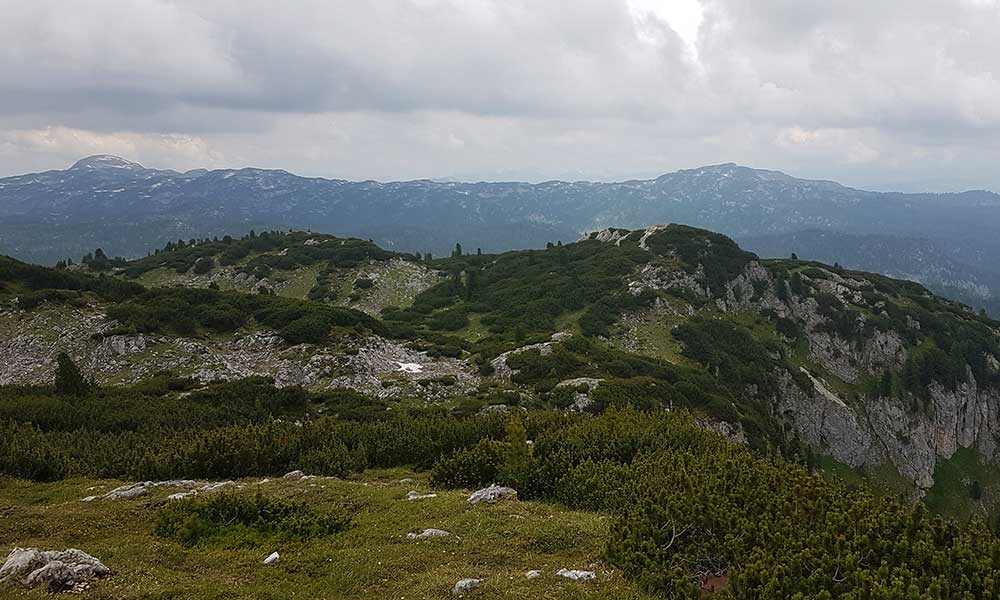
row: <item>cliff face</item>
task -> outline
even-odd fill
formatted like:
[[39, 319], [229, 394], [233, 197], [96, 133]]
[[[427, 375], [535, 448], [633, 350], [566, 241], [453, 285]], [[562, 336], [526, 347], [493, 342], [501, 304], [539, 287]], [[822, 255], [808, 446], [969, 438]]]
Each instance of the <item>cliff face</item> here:
[[[966, 365], [966, 381], [949, 390], [937, 380], [928, 384], [929, 401], [917, 408], [908, 400], [880, 395], [873, 397], [861, 396], [850, 402], [828, 389], [819, 379], [812, 377], [815, 393], [809, 394], [786, 382], [777, 401], [780, 412], [791, 420], [801, 438], [812, 446], [851, 466], [874, 466], [888, 462], [922, 491], [934, 485], [934, 470], [939, 461], [950, 459], [959, 448], [975, 448], [983, 460], [996, 461], [1000, 427], [1000, 392], [994, 388], [983, 389]], [[815, 298], [802, 299], [793, 297], [786, 304], [770, 297], [761, 304], [780, 313], [783, 304], [789, 316], [803, 321], [810, 360], [843, 382], [854, 384], [897, 370], [904, 364], [908, 351], [899, 332], [878, 330], [862, 341], [849, 341], [838, 335], [817, 330], [825, 319], [818, 313]], [[837, 280], [821, 282], [821, 289], [845, 301], [860, 302], [851, 282], [831, 273]], [[760, 269], [754, 268], [747, 275], [760, 277]]]
[[[706, 282], [704, 268], [681, 270], [670, 265], [669, 261], [644, 264], [630, 279], [629, 288], [635, 294], [648, 290], [687, 297], [694, 305], [686, 316], [753, 315], [794, 324], [799, 334], [793, 339], [782, 334], [791, 368], [774, 369], [777, 391], [772, 397], [755, 399], [770, 406], [772, 413], [812, 449], [853, 467], [873, 467], [889, 463], [922, 494], [934, 485], [934, 468], [961, 448], [974, 448], [983, 462], [1000, 461], [1000, 389], [979, 383], [967, 364], [962, 379], [948, 388], [941, 381], [930, 381], [920, 401], [905, 393], [886, 395], [871, 384], [890, 373], [897, 379], [921, 334], [922, 322], [907, 315], [900, 329], [886, 327], [884, 321], [893, 308], [871, 293], [872, 283], [859, 274], [812, 266], [801, 270], [794, 292], [788, 278], [789, 271], [775, 268], [774, 261], [752, 260], [720, 290], [713, 292]], [[829, 306], [851, 308], [849, 327], [864, 334], [847, 338], [830, 325], [838, 316]], [[991, 353], [984, 356], [990, 372], [1000, 372], [1000, 361]], [[796, 369], [812, 383], [811, 390], [793, 377]], [[622, 236], [605, 234], [597, 238], [621, 244]], [[746, 394], [757, 394], [756, 390], [748, 388]]]
[[972, 381], [951, 392], [939, 384], [932, 385], [930, 391], [931, 401], [929, 411], [913, 411], [897, 399], [882, 397], [852, 406], [818, 388], [815, 394], [807, 394], [794, 385], [784, 385], [777, 402], [781, 414], [789, 418], [799, 436], [811, 446], [850, 466], [875, 466], [888, 462], [922, 491], [934, 486], [934, 471], [939, 462], [950, 459], [959, 448], [974, 448], [984, 462], [997, 463], [1000, 438], [1000, 393], [992, 389], [983, 391]]

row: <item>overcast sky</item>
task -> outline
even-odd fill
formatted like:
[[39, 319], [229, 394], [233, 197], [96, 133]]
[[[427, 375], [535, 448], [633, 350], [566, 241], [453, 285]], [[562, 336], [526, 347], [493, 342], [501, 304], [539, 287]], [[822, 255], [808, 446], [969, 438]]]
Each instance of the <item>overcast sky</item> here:
[[65, 167], [81, 156], [108, 152], [158, 168], [262, 166], [317, 176], [383, 180], [442, 177], [477, 180], [620, 179], [652, 176], [682, 168], [729, 161], [867, 187], [936, 190], [1000, 187], [1000, 0], [333, 0], [0, 0], [0, 175]]

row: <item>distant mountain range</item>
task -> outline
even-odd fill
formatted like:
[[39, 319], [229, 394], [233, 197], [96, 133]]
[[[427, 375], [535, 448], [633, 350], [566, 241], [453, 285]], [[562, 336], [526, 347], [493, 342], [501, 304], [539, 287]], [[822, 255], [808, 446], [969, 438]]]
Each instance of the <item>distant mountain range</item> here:
[[251, 229], [304, 229], [367, 238], [393, 250], [445, 253], [458, 241], [466, 248], [490, 251], [543, 246], [547, 241], [572, 241], [587, 232], [608, 227], [640, 228], [653, 223], [678, 222], [723, 232], [764, 257], [791, 254], [912, 279], [974, 306], [996, 309], [1000, 295], [1000, 242], [1000, 195], [986, 191], [939, 194], [882, 193], [853, 189], [833, 182], [799, 179], [782, 173], [726, 164], [679, 171], [653, 179], [611, 183], [551, 181], [546, 183], [418, 181], [388, 183], [300, 177], [283, 170], [241, 169], [177, 171], [152, 169], [114, 156], [101, 155], [83, 159], [70, 168], [0, 179], [0, 253], [46, 264], [102, 248], [109, 255], [140, 256], [172, 240], [241, 234]]

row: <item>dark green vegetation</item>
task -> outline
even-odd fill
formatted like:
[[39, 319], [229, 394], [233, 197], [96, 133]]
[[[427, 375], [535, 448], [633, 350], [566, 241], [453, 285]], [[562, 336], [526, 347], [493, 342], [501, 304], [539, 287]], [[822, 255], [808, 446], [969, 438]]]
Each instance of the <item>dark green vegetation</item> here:
[[[523, 498], [614, 518], [602, 542], [606, 559], [645, 591], [664, 597], [698, 597], [709, 581], [725, 583], [724, 598], [989, 598], [997, 596], [1000, 544], [979, 518], [996, 483], [976, 457], [961, 452], [938, 470], [951, 489], [931, 491], [928, 506], [963, 517], [960, 526], [915, 505], [811, 472], [824, 459], [802, 441], [780, 401], [789, 394], [815, 399], [813, 374], [844, 399], [843, 408], [877, 400], [895, 403], [915, 419], [933, 416], [929, 389], [954, 390], [974, 380], [981, 389], [999, 386], [997, 323], [931, 294], [919, 285], [799, 260], [758, 261], [725, 237], [679, 225], [636, 232], [619, 231], [575, 243], [500, 255], [464, 254], [418, 263], [441, 274], [407, 306], [388, 307], [377, 317], [327, 303], [336, 290], [318, 291], [314, 301], [209, 289], [143, 288], [127, 278], [166, 268], [204, 274], [227, 264], [261, 277], [272, 270], [338, 269], [400, 258], [359, 240], [306, 245], [306, 234], [272, 234], [177, 245], [140, 261], [94, 275], [0, 261], [3, 301], [34, 311], [43, 303], [101, 306], [118, 326], [96, 335], [142, 332], [207, 338], [255, 328], [277, 331], [288, 343], [313, 343], [332, 350], [343, 337], [383, 336], [430, 354], [461, 358], [481, 376], [479, 388], [434, 404], [407, 397], [379, 401], [357, 391], [275, 388], [266, 378], [208, 385], [165, 372], [124, 387], [96, 387], [70, 362], [60, 361], [56, 386], [0, 387], [0, 474], [38, 481], [61, 481], [68, 478], [145, 480], [273, 477], [294, 469], [333, 477], [358, 477], [373, 469], [414, 468], [439, 488], [472, 488], [495, 482], [514, 486]], [[329, 512], [247, 494], [196, 499], [171, 506], [158, 517], [160, 535], [183, 544], [262, 547], [268, 540], [295, 537], [326, 545], [345, 533], [350, 507]], [[734, 424], [750, 443], [743, 447], [702, 429], [705, 421]], [[890, 348], [898, 341], [901, 357], [852, 358], [876, 341]], [[351, 295], [377, 288], [374, 278], [356, 275], [344, 282]], [[651, 349], [631, 343], [629, 326], [660, 335]], [[814, 344], [853, 354], [841, 364], [810, 351]], [[969, 498], [960, 512], [951, 510], [955, 492]], [[504, 404], [512, 417], [479, 408]]]
[[497, 255], [463, 255], [434, 261], [433, 265], [449, 274], [440, 284], [418, 296], [413, 306], [404, 311], [386, 311], [383, 316], [388, 321], [399, 321], [430, 329], [456, 330], [466, 326], [468, 314], [477, 314], [492, 336], [480, 344], [486, 352], [555, 331], [557, 317], [580, 310], [579, 326], [584, 336], [605, 335], [622, 312], [650, 304], [655, 297], [653, 293], [631, 294], [624, 288], [625, 278], [657, 257], [677, 256], [668, 260], [675, 267], [689, 273], [704, 269], [709, 285], [716, 291], [727, 279], [736, 275], [755, 256], [741, 250], [727, 237], [680, 225], [671, 225], [647, 237], [645, 242], [651, 251], [638, 247], [642, 232], [636, 232], [620, 244], [604, 243], [592, 238], [572, 244], [551, 244], [544, 250], [528, 250]]
[[94, 277], [79, 273], [27, 264], [5, 256], [0, 256], [0, 297], [12, 295], [17, 295], [19, 304], [22, 308], [29, 309], [36, 307], [44, 302], [84, 302], [89, 294], [112, 302], [126, 299], [143, 292], [142, 286], [109, 277]]
[[[258, 235], [254, 232], [238, 239], [227, 236], [221, 239], [170, 242], [163, 248], [144, 258], [129, 262], [122, 272], [126, 277], [135, 278], [154, 269], [169, 268], [178, 273], [184, 273], [194, 268], [196, 273], [207, 273], [213, 269], [217, 258], [219, 264], [224, 266], [237, 264], [247, 257], [253, 256], [252, 260], [240, 268], [248, 272], [253, 272], [266, 277], [272, 269], [290, 270], [298, 267], [326, 263], [333, 267], [352, 267], [369, 260], [383, 261], [396, 256], [413, 259], [412, 255], [395, 253], [381, 249], [372, 242], [358, 239], [338, 239], [327, 236], [317, 236], [304, 232], [264, 231]], [[329, 243], [310, 245], [303, 243], [315, 237]], [[266, 253], [287, 248], [287, 252], [280, 255], [266, 255]]]
[[74, 259], [101, 246], [112, 255], [140, 256], [180, 237], [186, 239], [292, 227], [374, 239], [384, 247], [447, 256], [458, 241], [468, 252], [480, 246], [490, 252], [542, 246], [548, 241], [576, 239], [578, 233], [614, 224], [635, 228], [671, 220], [739, 237], [742, 246], [766, 257], [800, 256], [892, 275], [916, 277], [940, 293], [995, 308], [1000, 294], [1000, 268], [994, 259], [1000, 252], [995, 230], [1000, 218], [1000, 202], [993, 192], [975, 191], [953, 194], [897, 194], [850, 189], [828, 181], [801, 180], [781, 173], [725, 164], [675, 172], [650, 180], [609, 183], [552, 181], [538, 184], [510, 182], [355, 182], [299, 177], [285, 171], [253, 169], [179, 172], [150, 169], [112, 157], [91, 157], [65, 170], [4, 178], [0, 184], [0, 253], [20, 252], [19, 259], [52, 264], [71, 255]]
[[275, 538], [303, 540], [332, 535], [344, 530], [350, 524], [350, 515], [344, 510], [319, 513], [304, 503], [272, 498], [260, 494], [252, 495], [224, 492], [214, 495], [190, 498], [171, 503], [159, 511], [155, 531], [157, 535], [176, 539], [187, 545], [213, 542], [225, 537], [231, 544], [234, 537], [240, 544], [255, 546]]
[[[167, 425], [163, 412], [177, 395], [169, 390], [190, 384], [166, 381], [157, 391], [126, 390], [64, 400], [81, 414], [118, 414], [121, 418], [44, 423], [26, 402], [1, 401], [7, 423], [0, 437], [0, 473], [38, 478], [73, 476], [135, 478], [273, 476], [292, 468], [340, 476], [367, 468], [409, 465], [431, 471], [434, 486], [471, 488], [493, 482], [517, 486], [520, 498], [557, 502], [570, 508], [613, 515], [604, 546], [605, 558], [646, 591], [667, 598], [698, 598], [708, 577], [724, 578], [729, 586], [718, 597], [992, 598], [999, 593], [1000, 542], [979, 523], [959, 528], [921, 507], [875, 496], [861, 488], [847, 488], [773, 454], [759, 454], [700, 428], [686, 411], [644, 411], [609, 409], [598, 417], [537, 410], [518, 416], [456, 416], [437, 409], [376, 412], [358, 420], [315, 416], [317, 404], [346, 400], [272, 389], [264, 382], [252, 381], [208, 387], [185, 400], [205, 411], [200, 417]], [[255, 492], [207, 494], [159, 508], [153, 531], [183, 545], [264, 548], [284, 538], [307, 545], [350, 528], [352, 509], [341, 504], [320, 508]], [[534, 544], [564, 544], [538, 531]], [[121, 400], [131, 394], [145, 396], [145, 405]], [[49, 465], [25, 473], [24, 464]], [[37, 397], [53, 394], [39, 388]]]
[[201, 332], [218, 333], [233, 332], [253, 322], [277, 331], [280, 336], [290, 343], [319, 343], [327, 340], [334, 328], [352, 328], [384, 335], [386, 329], [380, 322], [359, 311], [261, 294], [251, 295], [207, 289], [183, 288], [155, 288], [112, 306], [107, 314], [121, 325], [114, 333], [170, 333], [178, 335], [193, 335]]

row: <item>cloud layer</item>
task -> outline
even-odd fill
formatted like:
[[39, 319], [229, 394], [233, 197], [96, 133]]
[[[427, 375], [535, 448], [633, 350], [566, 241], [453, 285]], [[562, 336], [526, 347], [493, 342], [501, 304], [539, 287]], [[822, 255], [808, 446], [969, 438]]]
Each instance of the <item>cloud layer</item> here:
[[447, 176], [469, 179], [617, 179], [646, 176], [705, 163], [732, 161], [869, 186], [941, 189], [1000, 186], [1000, 35], [1000, 4], [995, 0], [846, 0], [834, 3], [805, 0], [609, 0], [302, 0], [279, 4], [257, 0], [95, 0], [85, 3], [0, 0], [0, 169], [4, 174], [61, 167], [84, 154], [109, 151], [159, 167], [268, 165], [312, 175], [388, 179]]

